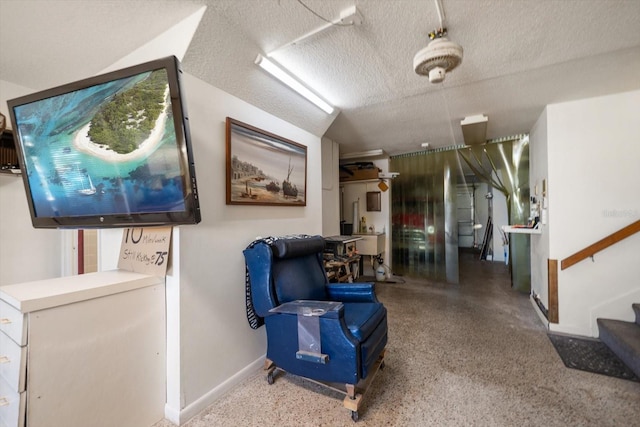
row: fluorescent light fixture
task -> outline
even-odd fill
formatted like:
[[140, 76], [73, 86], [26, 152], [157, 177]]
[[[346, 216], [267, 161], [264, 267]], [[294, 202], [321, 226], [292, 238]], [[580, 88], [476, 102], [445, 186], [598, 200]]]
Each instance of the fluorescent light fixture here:
[[387, 153], [381, 149], [374, 149], [366, 151], [359, 152], [355, 152], [340, 154], [340, 159], [352, 159], [361, 158], [382, 157], [386, 157]]
[[430, 143], [426, 142], [425, 143], [421, 143], [421, 147], [426, 149], [430, 147]]
[[289, 74], [287, 72], [280, 68], [271, 61], [259, 54], [254, 62], [273, 76], [317, 106], [328, 114], [332, 114], [334, 112], [334, 108]]

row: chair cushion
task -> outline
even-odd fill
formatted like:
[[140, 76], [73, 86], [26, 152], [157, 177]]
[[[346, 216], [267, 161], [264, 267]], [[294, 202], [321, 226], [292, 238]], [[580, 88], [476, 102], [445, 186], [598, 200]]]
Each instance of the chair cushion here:
[[327, 280], [325, 271], [318, 258], [318, 253], [293, 258], [275, 259], [272, 267], [275, 291], [278, 303], [281, 304], [296, 300], [327, 300], [326, 287]]
[[322, 253], [325, 246], [325, 240], [320, 236], [309, 236], [311, 237], [291, 238], [286, 238], [277, 240], [272, 244], [273, 253], [275, 258], [284, 259], [304, 256], [312, 254]]
[[357, 338], [361, 342], [367, 339], [376, 328], [386, 315], [386, 308], [380, 303], [344, 303], [344, 316], [347, 327], [353, 336]]

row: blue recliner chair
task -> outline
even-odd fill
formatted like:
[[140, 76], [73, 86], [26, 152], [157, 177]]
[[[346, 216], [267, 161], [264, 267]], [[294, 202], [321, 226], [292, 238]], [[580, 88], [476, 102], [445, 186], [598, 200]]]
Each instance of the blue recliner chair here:
[[247, 289], [247, 304], [249, 319], [265, 323], [268, 343], [265, 367], [269, 383], [273, 383], [275, 368], [327, 384], [332, 383], [343, 386], [337, 388], [346, 393], [344, 404], [351, 412], [354, 421], [358, 419], [358, 407], [363, 394], [379, 367], [384, 367], [384, 352], [387, 341], [387, 320], [385, 307], [377, 300], [373, 283], [329, 283], [323, 264], [324, 239], [320, 236], [300, 236], [256, 241], [244, 250], [248, 276]]

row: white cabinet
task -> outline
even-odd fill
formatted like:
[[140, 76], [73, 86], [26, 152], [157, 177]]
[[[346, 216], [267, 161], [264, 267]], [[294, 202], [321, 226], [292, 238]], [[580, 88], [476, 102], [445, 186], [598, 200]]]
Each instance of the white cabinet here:
[[357, 242], [357, 250], [360, 255], [368, 255], [375, 256], [384, 252], [385, 250], [385, 233], [361, 234], [353, 234], [357, 236], [363, 238]]
[[111, 271], [0, 287], [0, 426], [14, 427], [63, 426], [150, 426], [163, 418], [166, 386], [165, 293], [163, 278], [115, 270]]
[[26, 349], [27, 333], [27, 325], [24, 314], [0, 298], [0, 427], [24, 426], [24, 419], [26, 399], [25, 387], [27, 354]]

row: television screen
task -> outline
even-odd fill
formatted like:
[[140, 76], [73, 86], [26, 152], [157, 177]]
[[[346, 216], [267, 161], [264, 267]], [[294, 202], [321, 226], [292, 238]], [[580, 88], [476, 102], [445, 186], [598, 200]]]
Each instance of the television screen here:
[[14, 131], [17, 150], [34, 228], [102, 228], [163, 225], [194, 224], [201, 221], [188, 123], [182, 90], [180, 62], [174, 57], [168, 57], [7, 101]]

